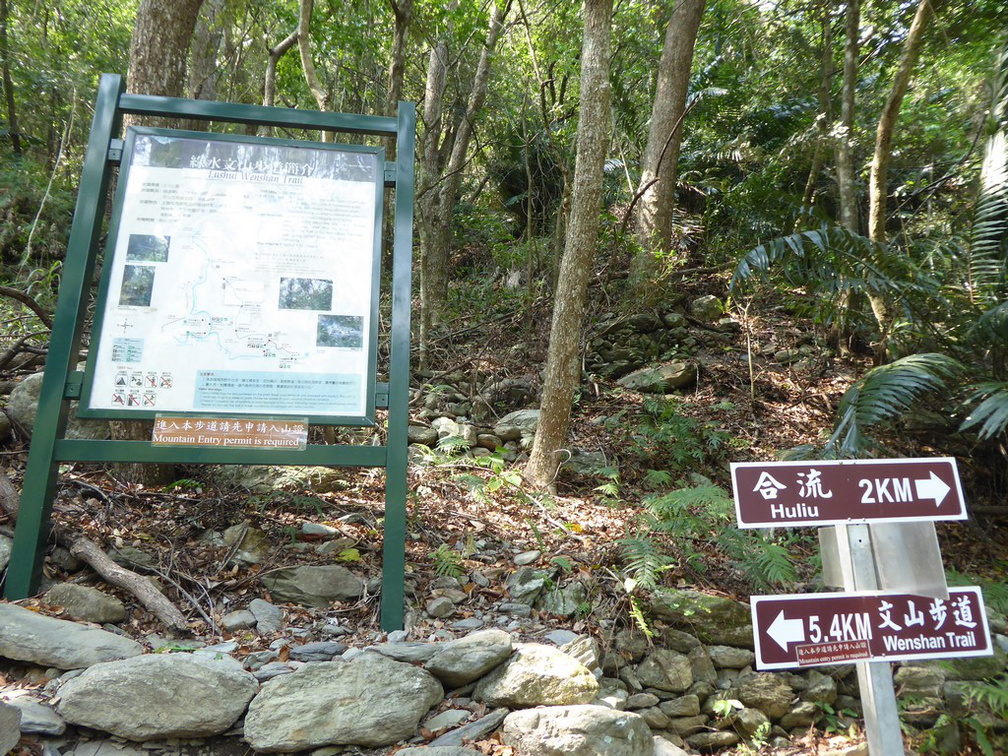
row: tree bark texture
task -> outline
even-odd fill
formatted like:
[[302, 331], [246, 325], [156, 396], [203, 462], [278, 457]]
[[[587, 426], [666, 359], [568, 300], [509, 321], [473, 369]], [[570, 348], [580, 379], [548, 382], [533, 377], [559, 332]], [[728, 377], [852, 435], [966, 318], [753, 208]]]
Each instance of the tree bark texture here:
[[22, 153], [16, 107], [14, 86], [10, 71], [8, 36], [8, 5], [7, 0], [0, 0], [0, 66], [2, 73], [3, 87], [7, 113], [8, 131], [13, 154], [20, 157]]
[[525, 477], [533, 486], [544, 487], [551, 485], [561, 461], [560, 455], [566, 441], [574, 395], [580, 376], [580, 349], [588, 278], [597, 247], [604, 165], [609, 148], [611, 129], [609, 75], [610, 71], [612, 0], [585, 0], [581, 79], [581, 106], [578, 123], [577, 144], [570, 216], [555, 298], [539, 423], [530, 457], [525, 469]]
[[491, 60], [504, 27], [504, 21], [510, 5], [509, 1], [503, 5], [494, 5], [487, 35], [480, 54], [464, 115], [455, 130], [452, 138], [445, 137], [440, 143], [442, 114], [441, 102], [447, 75], [447, 49], [440, 42], [431, 53], [424, 107], [424, 120], [427, 130], [424, 140], [424, 161], [425, 184], [420, 202], [421, 226], [421, 351], [425, 350], [431, 327], [439, 321], [447, 299], [448, 289], [452, 210], [457, 202], [464, 167], [477, 116], [485, 100], [491, 68]]
[[225, 0], [204, 0], [202, 12], [198, 15], [192, 38], [192, 52], [189, 69], [188, 84], [189, 96], [194, 99], [212, 101], [217, 99], [217, 83], [220, 73], [218, 65], [218, 56], [224, 37], [224, 25], [222, 21], [225, 10]]
[[795, 224], [798, 231], [803, 219], [812, 209], [815, 199], [815, 189], [824, 160], [824, 155], [827, 149], [829, 134], [829, 128], [833, 118], [833, 112], [831, 96], [831, 85], [834, 71], [833, 60], [833, 39], [828, 6], [824, 6], [821, 10], [823, 15], [822, 22], [823, 29], [821, 59], [821, 76], [818, 96], [819, 102], [818, 135], [802, 201], [802, 213]]
[[397, 112], [397, 106], [402, 97], [409, 26], [412, 21], [414, 0], [389, 0], [394, 20], [393, 36], [388, 73], [388, 81], [385, 112], [387, 116], [395, 116]]
[[298, 45], [302, 67], [306, 82], [320, 110], [326, 112], [329, 108], [329, 94], [325, 89], [319, 79], [312, 59], [310, 33], [311, 19], [314, 6], [314, 0], [301, 0], [300, 5], [298, 32]]
[[886, 239], [887, 172], [891, 154], [892, 139], [898, 114], [921, 49], [926, 28], [934, 13], [931, 0], [921, 0], [904, 43], [900, 59], [891, 90], [877, 126], [874, 152], [869, 183], [869, 238], [883, 244]]
[[668, 24], [662, 53], [657, 71], [656, 86], [647, 144], [642, 160], [639, 190], [642, 194], [638, 207], [636, 230], [641, 249], [634, 260], [631, 278], [640, 287], [656, 272], [656, 255], [668, 249], [671, 241], [678, 159], [682, 140], [682, 126], [696, 39], [706, 0], [680, 0], [675, 6]]
[[860, 25], [860, 0], [848, 0], [845, 15], [845, 38], [843, 80], [841, 98], [841, 118], [837, 135], [836, 164], [841, 224], [850, 231], [857, 233], [859, 228], [854, 158], [853, 154], [854, 148], [855, 100], [857, 83]]

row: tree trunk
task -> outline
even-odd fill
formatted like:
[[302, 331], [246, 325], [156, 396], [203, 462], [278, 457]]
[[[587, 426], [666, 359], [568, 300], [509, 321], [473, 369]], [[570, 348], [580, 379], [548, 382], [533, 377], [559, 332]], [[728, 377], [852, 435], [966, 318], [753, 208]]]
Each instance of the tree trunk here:
[[898, 67], [888, 99], [879, 120], [876, 132], [875, 147], [869, 182], [869, 238], [883, 244], [886, 239], [887, 170], [891, 154], [891, 146], [896, 120], [923, 42], [924, 33], [933, 14], [931, 0], [921, 0], [904, 44]]
[[204, 0], [202, 11], [198, 16], [193, 35], [191, 60], [189, 68], [188, 85], [189, 96], [194, 99], [212, 101], [217, 99], [216, 87], [220, 72], [218, 65], [218, 55], [223, 39], [223, 17], [225, 6], [225, 0]]
[[822, 38], [821, 67], [822, 72], [818, 97], [819, 101], [818, 134], [802, 202], [802, 213], [796, 222], [795, 231], [799, 230], [804, 217], [810, 214], [815, 202], [815, 189], [824, 160], [829, 136], [829, 129], [833, 116], [833, 110], [831, 96], [831, 85], [833, 74], [833, 37], [828, 4], [821, 7], [823, 32]]
[[312, 58], [310, 44], [310, 27], [314, 4], [314, 0], [301, 0], [300, 5], [299, 20], [297, 38], [302, 67], [306, 82], [317, 104], [320, 111], [327, 111], [329, 107], [329, 94], [319, 80]]
[[0, 67], [2, 71], [3, 87], [6, 104], [8, 129], [13, 155], [17, 157], [22, 156], [22, 151], [16, 109], [14, 86], [10, 72], [8, 38], [7, 32], [8, 28], [8, 5], [7, 0], [0, 0]]
[[398, 103], [402, 98], [402, 94], [405, 70], [405, 60], [407, 47], [409, 27], [412, 21], [414, 0], [389, 0], [394, 19], [393, 40], [391, 49], [385, 112], [387, 116], [395, 116]]
[[706, 0], [680, 0], [675, 7], [667, 27], [664, 45], [657, 72], [656, 86], [647, 145], [642, 160], [636, 230], [641, 249], [632, 262], [631, 281], [635, 288], [642, 290], [655, 275], [660, 273], [660, 255], [667, 251], [671, 241], [677, 165], [682, 139], [682, 127], [695, 44]]
[[[127, 89], [133, 93], [175, 97], [183, 97], [186, 83], [186, 56], [203, 0], [142, 0], [131, 40]], [[161, 486], [173, 481], [174, 473], [172, 465], [154, 464], [116, 464], [117, 474], [127, 482], [149, 486]], [[151, 422], [129, 421], [112, 423], [113, 438], [128, 440], [150, 440], [152, 431]], [[156, 126], [171, 125], [168, 119], [144, 119], [145, 123]], [[124, 118], [124, 123], [136, 123], [138, 119]]]
[[[484, 103], [489, 80], [491, 59], [503, 29], [503, 23], [510, 4], [494, 5], [487, 36], [480, 55], [464, 115], [451, 140], [439, 145], [440, 129], [425, 133], [424, 159], [426, 179], [425, 195], [421, 202], [421, 352], [425, 354], [430, 327], [438, 323], [447, 300], [448, 288], [452, 212], [458, 198], [464, 164], [475, 125], [475, 120]], [[444, 90], [447, 50], [439, 45], [431, 54], [425, 103], [425, 121], [428, 129], [441, 121], [440, 98]], [[443, 172], [435, 170], [447, 151], [448, 157]]]
[[570, 216], [554, 306], [539, 424], [525, 474], [527, 481], [537, 487], [551, 486], [558, 468], [560, 452], [566, 441], [574, 395], [580, 376], [579, 356], [583, 326], [587, 282], [596, 250], [600, 215], [604, 163], [609, 147], [611, 127], [609, 77], [612, 0], [585, 0], [581, 80], [581, 107], [578, 123], [577, 145]]
[[836, 149], [836, 164], [841, 224], [853, 233], [858, 233], [858, 215], [853, 150], [854, 143], [855, 101], [857, 83], [860, 25], [860, 0], [848, 0], [845, 17], [845, 42], [843, 79], [841, 99], [841, 118]]

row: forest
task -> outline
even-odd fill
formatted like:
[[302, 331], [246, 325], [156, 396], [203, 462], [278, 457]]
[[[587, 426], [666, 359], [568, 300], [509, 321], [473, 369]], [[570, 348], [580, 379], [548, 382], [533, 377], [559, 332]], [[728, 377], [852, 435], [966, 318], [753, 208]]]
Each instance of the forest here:
[[[410, 397], [410, 570], [419, 596], [430, 580], [468, 575], [481, 556], [534, 551], [558, 581], [579, 580], [588, 590], [565, 621], [652, 632], [651, 596], [664, 586], [693, 586], [733, 597], [812, 590], [820, 564], [814, 529], [737, 530], [729, 462], [954, 456], [962, 476], [969, 520], [937, 525], [950, 584], [981, 586], [989, 610], [1008, 613], [1008, 94], [1008, 8], [999, 0], [188, 0], [0, 0], [0, 406], [1, 534], [10, 535], [32, 434], [5, 397], [44, 366], [100, 75], [121, 74], [130, 93], [394, 117], [402, 101], [415, 106], [417, 118]], [[307, 556], [297, 524], [306, 517], [339, 524], [348, 540], [338, 559], [367, 573], [381, 564], [381, 485], [368, 472], [343, 470], [330, 488], [276, 482], [267, 493], [195, 466], [77, 465], [63, 469], [54, 519], [66, 539], [159, 549], [168, 591], [196, 634], [215, 634], [221, 607], [261, 588], [257, 573]], [[269, 546], [267, 563], [230, 568], [189, 545], [198, 527], [221, 530], [250, 521]], [[126, 305], [149, 306], [155, 265], [168, 259], [165, 237], [138, 240], [121, 294]], [[325, 312], [336, 307], [339, 272], [330, 278], [283, 277], [280, 308]], [[360, 349], [359, 317], [321, 314], [318, 345]], [[995, 753], [993, 729], [963, 717], [961, 753]], [[1008, 688], [1002, 673], [975, 696], [996, 718], [1008, 719]], [[325, 442], [371, 443], [378, 429], [318, 427], [311, 432]], [[499, 420], [512, 411], [539, 409], [536, 429], [503, 438]], [[180, 121], [159, 126], [267, 135], [244, 127]], [[329, 143], [334, 134], [281, 129], [270, 136]], [[935, 733], [907, 726], [908, 744], [937, 750]], [[112, 423], [116, 438], [150, 438], [149, 426]], [[375, 621], [375, 602], [363, 600], [350, 609], [363, 627]], [[380, 139], [336, 134], [335, 141], [382, 147]], [[379, 336], [379, 362], [387, 356], [385, 330]]]

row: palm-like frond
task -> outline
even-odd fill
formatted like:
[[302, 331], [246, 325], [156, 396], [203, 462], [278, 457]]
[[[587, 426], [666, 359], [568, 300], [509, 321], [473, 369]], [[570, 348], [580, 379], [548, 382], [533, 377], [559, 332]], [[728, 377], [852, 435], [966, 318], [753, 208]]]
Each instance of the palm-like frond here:
[[986, 440], [1004, 432], [1008, 427], [1008, 382], [987, 382], [976, 385], [974, 391], [967, 400], [968, 405], [978, 402], [960, 427], [964, 430], [980, 426], [978, 433], [980, 438]]
[[870, 370], [845, 393], [840, 402], [839, 420], [826, 447], [841, 457], [856, 457], [870, 449], [874, 442], [866, 433], [869, 428], [901, 416], [923, 396], [942, 389], [962, 368], [959, 362], [945, 355], [937, 353], [925, 353], [905, 357]]

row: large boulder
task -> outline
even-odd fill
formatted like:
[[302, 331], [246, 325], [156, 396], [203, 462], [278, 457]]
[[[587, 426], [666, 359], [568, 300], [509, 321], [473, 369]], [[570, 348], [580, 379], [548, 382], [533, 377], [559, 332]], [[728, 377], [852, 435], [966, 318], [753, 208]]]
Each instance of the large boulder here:
[[[27, 377], [18, 384], [9, 395], [6, 410], [11, 419], [27, 428], [29, 432], [33, 430], [36, 418], [43, 377], [43, 373], [39, 372]], [[65, 434], [69, 439], [101, 440], [111, 438], [111, 433], [109, 422], [105, 420], [82, 420], [77, 418], [77, 402], [71, 402], [69, 410]]]
[[451, 687], [459, 687], [479, 678], [509, 658], [512, 652], [512, 642], [509, 634], [499, 629], [486, 629], [444, 644], [423, 666], [445, 684]]
[[588, 705], [578, 705], [525, 710], [511, 713], [504, 721], [503, 738], [505, 744], [514, 746], [519, 752], [539, 756], [652, 756], [654, 749], [653, 736], [644, 719], [635, 713], [618, 711], [604, 707]]
[[335, 601], [356, 600], [363, 593], [363, 582], [348, 569], [340, 565], [326, 565], [322, 566], [299, 566], [279, 570], [264, 577], [261, 582], [270, 592], [275, 601], [292, 603], [315, 607], [327, 607]]
[[21, 735], [20, 727], [21, 717], [21, 712], [16, 708], [0, 701], [0, 753], [5, 754], [12, 750], [20, 739]]
[[619, 384], [629, 389], [646, 393], [667, 394], [679, 389], [688, 387], [695, 383], [697, 376], [696, 366], [688, 362], [682, 361], [673, 361], [654, 367], [648, 367], [640, 369], [626, 375], [618, 380]]
[[54, 586], [45, 594], [44, 599], [47, 604], [62, 606], [68, 615], [75, 619], [100, 624], [121, 622], [127, 618], [126, 606], [118, 599], [97, 589], [72, 583], [61, 583]]
[[690, 589], [658, 591], [652, 599], [651, 611], [653, 616], [679, 628], [687, 630], [705, 644], [734, 646], [754, 649], [754, 644], [749, 606], [727, 598], [714, 596]]
[[594, 700], [598, 691], [598, 682], [592, 673], [581, 663], [554, 647], [537, 644], [521, 645], [508, 662], [498, 667], [480, 680], [472, 696], [493, 706], [506, 706], [510, 708], [586, 704]]
[[218, 735], [228, 730], [244, 712], [258, 685], [256, 679], [233, 660], [200, 658], [187, 654], [152, 654], [119, 661], [94, 665], [80, 675], [67, 681], [59, 690], [58, 712], [67, 722], [105, 731], [129, 740], [140, 741], [161, 738], [197, 738]]
[[143, 646], [130, 639], [100, 629], [41, 615], [14, 604], [0, 604], [0, 655], [13, 660], [27, 661], [43, 666], [55, 667], [61, 669], [78, 669], [105, 662], [138, 656], [144, 652]]
[[411, 665], [394, 661], [376, 653], [365, 652], [349, 662], [338, 661], [307, 664], [294, 672], [268, 681], [252, 702], [245, 720], [245, 737], [254, 750], [262, 751], [294, 752], [331, 745], [387, 746], [413, 734], [422, 716], [443, 697], [443, 687], [429, 672]]

